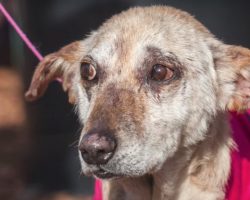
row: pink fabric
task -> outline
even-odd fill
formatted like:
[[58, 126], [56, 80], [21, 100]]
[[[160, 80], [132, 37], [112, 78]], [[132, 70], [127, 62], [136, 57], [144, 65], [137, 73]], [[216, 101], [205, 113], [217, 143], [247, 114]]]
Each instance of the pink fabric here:
[[[250, 109], [248, 112], [244, 114], [231, 113], [231, 117], [230, 120], [232, 129], [233, 137], [238, 147], [236, 150], [233, 150], [231, 156], [232, 156], [231, 173], [226, 190], [226, 200], [250, 200]], [[95, 191], [94, 200], [102, 200], [101, 180], [96, 180], [95, 187]]]
[[94, 195], [93, 200], [102, 200], [102, 188], [101, 181], [97, 179], [95, 182], [95, 191]]
[[231, 175], [228, 183], [226, 200], [250, 200], [250, 109], [248, 112], [244, 114], [231, 113], [231, 125], [233, 133], [233, 137], [238, 147], [237, 149], [232, 152], [232, 162]]
[[[250, 199], [250, 139], [250, 109], [247, 114], [238, 115], [235, 113], [231, 113], [231, 124], [233, 132], [233, 136], [237, 145], [238, 145], [238, 149], [232, 152], [232, 162], [231, 175], [227, 187], [227, 191], [226, 200], [246, 200]], [[37, 58], [38, 58], [40, 62], [43, 58], [39, 52], [26, 36], [13, 19], [9, 14], [2, 4], [0, 2], [0, 10], [24, 42], [30, 49]], [[101, 181], [96, 179], [95, 188], [94, 200], [102, 200]], [[61, 82], [61, 79], [56, 79], [60, 82]]]

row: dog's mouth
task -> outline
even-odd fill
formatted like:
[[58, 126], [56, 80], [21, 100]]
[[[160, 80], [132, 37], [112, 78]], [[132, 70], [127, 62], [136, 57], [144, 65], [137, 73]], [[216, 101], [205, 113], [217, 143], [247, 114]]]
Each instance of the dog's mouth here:
[[95, 171], [94, 170], [93, 175], [97, 177], [97, 178], [104, 179], [114, 179], [122, 177], [122, 175], [120, 175], [113, 173], [107, 171], [103, 169], [99, 169]]

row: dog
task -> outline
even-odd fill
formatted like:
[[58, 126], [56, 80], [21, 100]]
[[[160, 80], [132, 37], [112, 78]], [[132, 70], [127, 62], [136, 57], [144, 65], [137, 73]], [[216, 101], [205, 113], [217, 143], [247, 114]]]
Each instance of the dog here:
[[115, 15], [105, 22], [98, 30], [94, 31], [85, 39], [71, 43], [58, 51], [48, 55], [40, 63], [35, 71], [31, 84], [26, 94], [26, 98], [32, 101], [42, 96], [51, 81], [61, 78], [64, 91], [68, 92], [69, 101], [76, 105], [80, 120], [83, 126], [79, 142], [79, 156], [84, 174], [103, 179], [103, 195], [105, 200], [175, 200], [222, 200], [225, 196], [225, 188], [230, 172], [230, 152], [234, 148], [227, 117], [227, 111], [243, 111], [250, 107], [250, 50], [243, 47], [225, 44], [219, 40], [206, 28], [189, 14], [183, 11], [168, 6], [152, 6], [132, 8]]

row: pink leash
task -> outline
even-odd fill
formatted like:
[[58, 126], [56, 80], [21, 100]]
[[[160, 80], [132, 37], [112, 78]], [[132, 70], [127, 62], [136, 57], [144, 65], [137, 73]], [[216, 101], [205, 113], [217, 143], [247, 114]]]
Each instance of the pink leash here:
[[43, 58], [43, 57], [31, 42], [20, 28], [10, 15], [7, 11], [2, 4], [1, 2], [0, 4], [0, 9], [3, 14], [6, 18], [9, 23], [10, 23], [17, 33], [28, 47], [38, 59], [40, 62]]
[[[28, 47], [38, 59], [40, 61], [44, 58], [26, 36], [6, 10], [3, 6], [1, 2], [0, 4], [0, 9], [3, 14], [16, 31]], [[227, 193], [227, 199], [231, 200], [238, 199], [240, 195], [244, 195], [240, 189], [242, 188], [237, 185], [238, 184], [236, 179], [240, 177], [236, 176], [234, 181], [232, 182], [229, 181], [229, 185]], [[95, 185], [95, 189], [94, 200], [102, 200], [102, 184], [100, 180], [96, 180]], [[246, 196], [242, 196], [241, 200], [245, 200], [249, 198], [250, 192], [250, 180], [246, 180], [249, 181], [244, 184], [245, 185], [249, 187], [244, 190]], [[238, 175], [241, 171], [241, 173], [245, 172], [244, 176], [248, 175], [249, 179], [250, 179], [249, 167], [245, 167], [245, 171], [240, 169], [238, 169]], [[237, 157], [236, 152], [234, 156], [233, 154], [233, 166], [240, 162], [240, 161], [244, 164], [242, 160], [240, 159], [236, 159]], [[237, 120], [240, 119], [238, 116], [233, 116], [231, 123], [232, 123], [234, 129], [234, 125], [235, 125]], [[243, 152], [248, 152], [249, 146], [247, 143], [246, 148], [247, 149], [243, 149]], [[240, 131], [236, 130], [235, 131], [236, 136], [238, 134], [239, 136], [240, 132]], [[246, 162], [245, 165], [249, 165], [250, 167], [250, 163], [249, 160], [247, 164]], [[248, 124], [249, 129], [250, 131], [249, 121], [245, 123]], [[241, 123], [238, 127], [243, 127]], [[241, 142], [247, 140], [243, 139], [242, 138]], [[238, 182], [241, 183], [242, 181], [243, 180], [239, 180]], [[246, 136], [248, 131], [248, 129], [245, 133]], [[241, 131], [243, 134], [244, 132], [244, 131]], [[241, 147], [242, 145], [238, 146]], [[237, 168], [239, 168], [238, 165]], [[249, 140], [250, 142], [250, 137]], [[249, 156], [250, 158], [250, 153]]]
[[[10, 15], [7, 10], [6, 10], [2, 4], [1, 2], [0, 4], [0, 10], [7, 20], [11, 25], [17, 33], [27, 46], [33, 53], [38, 59], [40, 61], [44, 60], [43, 59], [43, 57], [40, 53], [27, 37], [14, 20]], [[98, 179], [95, 184], [95, 188], [94, 200], [102, 200], [101, 185], [101, 183]], [[61, 79], [58, 78], [57, 81], [61, 82]]]
[[[10, 15], [7, 10], [6, 10], [2, 4], [1, 2], [0, 5], [0, 10], [3, 14], [7, 20], [11, 25], [17, 33], [27, 46], [37, 58], [40, 62], [41, 61], [43, 60], [43, 56], [40, 53], [28, 38], [20, 28], [14, 20]], [[55, 79], [59, 82], [61, 82], [63, 81], [59, 78]]]

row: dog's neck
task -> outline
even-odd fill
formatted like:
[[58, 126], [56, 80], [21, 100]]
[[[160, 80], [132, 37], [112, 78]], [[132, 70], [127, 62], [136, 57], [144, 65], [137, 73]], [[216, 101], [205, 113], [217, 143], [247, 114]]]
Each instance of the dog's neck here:
[[103, 199], [106, 200], [152, 200], [152, 192], [153, 188], [152, 181], [152, 177], [148, 176], [139, 177], [135, 178], [127, 178], [109, 181], [103, 181]]
[[[172, 158], [168, 159], [160, 170], [153, 174], [151, 180], [147, 177], [129, 179], [125, 179], [109, 182], [109, 197], [103, 199], [115, 200], [117, 199], [132, 200], [192, 200], [201, 199], [212, 200], [216, 199], [220, 200], [224, 199], [224, 188], [227, 182], [230, 170], [230, 151], [233, 145], [230, 132], [227, 115], [223, 114], [219, 114], [213, 121], [208, 131], [205, 139], [198, 144], [189, 147], [181, 148]], [[116, 191], [116, 195], [113, 191]]]
[[213, 121], [207, 133], [205, 140], [201, 141], [200, 143], [187, 148], [181, 148], [176, 155], [167, 161], [162, 168], [162, 169], [153, 175], [154, 179], [153, 200], [183, 200], [204, 199], [208, 200], [213, 199], [224, 199], [224, 188], [227, 182], [230, 170], [230, 150], [233, 143], [231, 137], [227, 115], [223, 114], [219, 114]]

